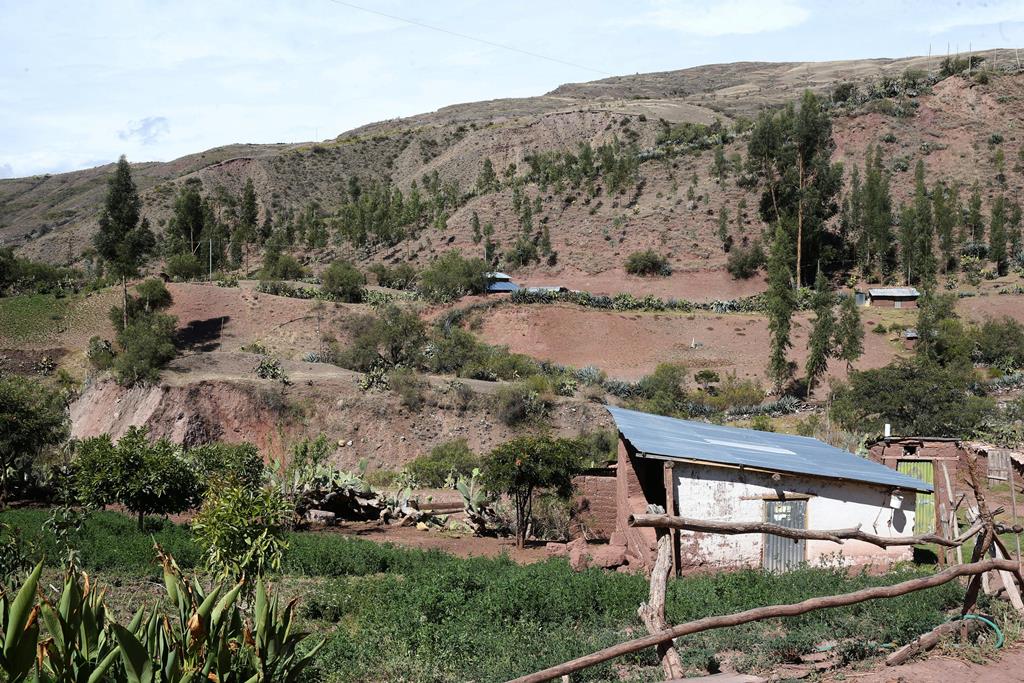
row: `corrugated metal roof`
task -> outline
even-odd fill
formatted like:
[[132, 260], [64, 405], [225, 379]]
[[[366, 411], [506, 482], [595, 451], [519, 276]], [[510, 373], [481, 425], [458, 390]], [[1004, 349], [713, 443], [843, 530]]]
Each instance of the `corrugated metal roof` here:
[[920, 297], [919, 291], [912, 287], [890, 287], [888, 288], [872, 288], [868, 290], [871, 297]]
[[485, 273], [490, 280], [509, 281], [511, 278], [511, 276], [505, 273], [497, 271]]
[[518, 291], [520, 287], [514, 283], [510, 282], [498, 281], [499, 282], [494, 282], [488, 285], [487, 290], [489, 292], [495, 293], [512, 292]]
[[620, 408], [608, 407], [620, 433], [637, 451], [646, 455], [671, 459], [694, 460], [835, 479], [863, 482], [931, 493], [933, 486], [880, 464], [828, 445], [814, 438], [737, 428], [659, 416]]

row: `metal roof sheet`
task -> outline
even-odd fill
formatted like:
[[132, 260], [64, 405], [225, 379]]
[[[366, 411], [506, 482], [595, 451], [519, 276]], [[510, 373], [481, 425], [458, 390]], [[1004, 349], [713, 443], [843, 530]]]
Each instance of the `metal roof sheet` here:
[[870, 288], [868, 291], [871, 297], [887, 296], [894, 297], [920, 297], [919, 291], [912, 287], [889, 287], [887, 288]]
[[486, 273], [487, 277], [492, 280], [507, 281], [511, 279], [511, 276], [503, 272], [496, 271]]
[[494, 293], [519, 291], [520, 287], [514, 283], [503, 281], [499, 281], [491, 283], [487, 287], [487, 291]]
[[639, 453], [671, 459], [706, 461], [726, 465], [752, 467], [774, 471], [861, 482], [924, 492], [934, 491], [932, 485], [880, 464], [826, 444], [814, 438], [737, 428], [659, 416], [615, 407], [608, 407], [620, 433]]

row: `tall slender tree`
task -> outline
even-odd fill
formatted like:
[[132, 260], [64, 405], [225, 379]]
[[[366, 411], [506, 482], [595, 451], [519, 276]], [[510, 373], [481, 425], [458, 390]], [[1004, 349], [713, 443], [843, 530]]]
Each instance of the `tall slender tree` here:
[[820, 269], [815, 282], [815, 291], [812, 304], [815, 315], [808, 341], [808, 356], [805, 366], [805, 372], [808, 396], [813, 391], [816, 381], [827, 371], [829, 358], [834, 355], [833, 342], [835, 331], [836, 322], [833, 308], [834, 298]]
[[793, 375], [793, 366], [787, 357], [787, 351], [792, 346], [790, 338], [792, 315], [796, 307], [796, 295], [793, 287], [792, 262], [793, 257], [791, 244], [786, 226], [780, 224], [776, 229], [772, 242], [767, 268], [768, 289], [766, 293], [766, 307], [771, 337], [771, 346], [767, 374], [776, 392], [781, 392]]
[[108, 272], [121, 280], [123, 297], [122, 313], [124, 327], [128, 324], [128, 302], [127, 279], [138, 275], [139, 270], [154, 249], [156, 242], [147, 219], [140, 220], [141, 203], [126, 157], [122, 155], [113, 174], [108, 181], [108, 190], [103, 211], [99, 221], [99, 229], [93, 240], [97, 253], [107, 264]]
[[984, 224], [981, 211], [982, 205], [981, 191], [979, 186], [976, 182], [972, 188], [963, 225], [964, 229], [965, 241], [980, 242], [984, 241]]
[[861, 322], [860, 313], [856, 303], [855, 297], [852, 293], [843, 297], [840, 306], [840, 312], [835, 331], [835, 346], [838, 358], [845, 361], [848, 371], [852, 370], [852, 365], [863, 353], [864, 330]]
[[946, 273], [955, 262], [956, 254], [956, 229], [957, 219], [954, 192], [943, 183], [939, 182], [933, 186], [932, 195], [932, 213], [941, 256], [940, 267], [942, 273]]
[[1007, 245], [1006, 214], [1006, 204], [1003, 195], [998, 195], [993, 201], [990, 211], [989, 242], [989, 256], [996, 264], [998, 274], [1001, 276], [1007, 273], [1009, 264]]

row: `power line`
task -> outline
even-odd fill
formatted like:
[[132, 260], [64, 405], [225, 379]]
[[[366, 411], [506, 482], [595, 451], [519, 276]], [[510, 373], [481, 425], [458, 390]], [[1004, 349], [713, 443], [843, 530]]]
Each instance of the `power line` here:
[[605, 76], [613, 76], [614, 74], [598, 69], [556, 58], [508, 45], [473, 36], [376, 10], [351, 3], [344, 0], [327, 0], [335, 4], [409, 24], [482, 44], [548, 61], [599, 74]]

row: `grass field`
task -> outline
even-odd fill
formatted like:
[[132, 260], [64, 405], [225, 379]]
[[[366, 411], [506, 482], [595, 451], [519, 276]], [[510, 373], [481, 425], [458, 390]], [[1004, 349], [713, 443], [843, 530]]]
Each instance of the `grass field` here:
[[51, 294], [34, 294], [0, 298], [0, 336], [8, 340], [20, 342], [31, 341], [41, 341], [58, 332], [73, 302], [73, 298], [58, 298]]
[[[565, 561], [554, 559], [523, 567], [507, 559], [462, 559], [436, 551], [402, 549], [333, 533], [292, 533], [277, 588], [300, 599], [301, 626], [329, 640], [318, 657], [315, 681], [502, 681], [622, 641], [641, 628], [635, 611], [649, 591], [645, 577], [592, 569], [574, 573]], [[680, 643], [680, 653], [692, 675], [718, 669], [718, 652], [734, 652], [730, 662], [741, 670], [762, 671], [811, 651], [824, 641], [838, 641], [840, 654], [852, 661], [880, 653], [880, 644], [903, 643], [938, 624], [962, 598], [962, 587], [954, 583], [900, 598], [700, 634]], [[749, 570], [672, 580], [668, 586], [667, 617], [671, 623], [899, 581], [930, 570], [909, 566], [879, 577], [832, 568], [808, 568], [780, 576]], [[187, 528], [152, 519], [145, 533], [137, 532], [134, 521], [112, 511], [92, 514], [76, 541], [85, 570], [111, 587], [111, 599], [138, 603], [147, 586], [159, 586], [159, 572], [151, 551], [154, 540], [173, 553], [184, 570], [196, 568], [202, 556]], [[631, 680], [659, 680], [660, 668], [652, 651], [593, 669], [577, 680]], [[51, 561], [59, 551], [42, 527], [48, 511], [32, 509], [2, 512], [0, 519], [22, 530]]]

